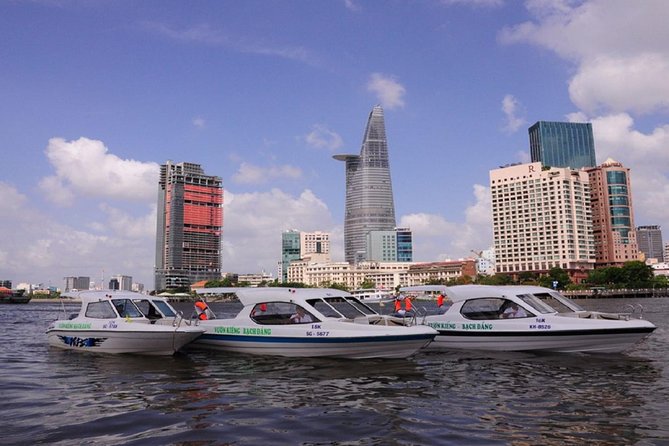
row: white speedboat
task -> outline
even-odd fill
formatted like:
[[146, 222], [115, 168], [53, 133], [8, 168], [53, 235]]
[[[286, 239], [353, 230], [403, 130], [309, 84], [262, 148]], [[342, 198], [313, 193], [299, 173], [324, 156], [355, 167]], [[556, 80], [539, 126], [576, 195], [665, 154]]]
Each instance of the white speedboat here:
[[358, 289], [350, 292], [352, 295], [361, 301], [367, 303], [385, 303], [393, 301], [395, 297], [390, 291], [381, 289]]
[[50, 346], [71, 350], [108, 353], [128, 353], [148, 355], [172, 355], [204, 333], [204, 329], [193, 324], [173, 308], [164, 298], [129, 292], [108, 291], [84, 291], [65, 294], [63, 296], [82, 300], [79, 313], [52, 323], [47, 330], [48, 341]]
[[401, 288], [401, 292], [428, 292], [441, 293], [446, 297], [447, 307], [443, 314], [424, 316], [423, 321], [440, 332], [429, 349], [455, 349], [515, 351], [576, 352], [612, 353], [625, 351], [651, 334], [657, 327], [650, 322], [628, 314], [587, 311], [558, 292], [547, 288], [532, 286], [504, 286], [462, 285], [449, 287], [443, 286], [418, 286]]
[[425, 325], [415, 325], [415, 319], [403, 318], [381, 315], [348, 293], [333, 289], [293, 289], [274, 287], [269, 288], [210, 288], [195, 290], [202, 294], [215, 294], [234, 293], [243, 305], [242, 310], [233, 318], [210, 319], [198, 321], [200, 327], [206, 328], [206, 332], [191, 346], [254, 354], [294, 357], [333, 357], [359, 359], [364, 358], [406, 358], [433, 341], [437, 331]]

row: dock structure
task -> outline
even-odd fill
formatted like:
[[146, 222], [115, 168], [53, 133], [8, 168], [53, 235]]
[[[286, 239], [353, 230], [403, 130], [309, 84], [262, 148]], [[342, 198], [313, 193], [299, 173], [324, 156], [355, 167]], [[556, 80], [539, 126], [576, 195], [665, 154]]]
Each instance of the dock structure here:
[[669, 297], [669, 288], [652, 288], [630, 289], [606, 289], [594, 288], [596, 289], [577, 290], [561, 291], [566, 296], [575, 299], [598, 298], [640, 298], [663, 297]]

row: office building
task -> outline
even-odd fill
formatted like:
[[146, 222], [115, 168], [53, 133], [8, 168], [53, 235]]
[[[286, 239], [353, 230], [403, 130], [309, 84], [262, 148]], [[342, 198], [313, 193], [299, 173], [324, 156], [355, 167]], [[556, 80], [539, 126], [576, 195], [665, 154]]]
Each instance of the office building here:
[[596, 166], [594, 140], [591, 123], [552, 122], [540, 121], [529, 128], [531, 162], [540, 162], [543, 166], [554, 167], [567, 167], [573, 169]]
[[547, 273], [551, 268], [558, 267], [569, 272], [573, 280], [579, 282], [587, 277], [587, 272], [594, 267], [595, 257], [590, 198], [589, 177], [585, 171], [577, 171], [565, 168], [543, 168], [540, 162], [504, 167], [490, 171], [490, 181], [493, 217], [493, 234], [495, 254], [496, 272], [516, 275], [521, 272]]
[[406, 228], [396, 228], [391, 231], [371, 231], [366, 234], [366, 261], [392, 262], [411, 262], [413, 257], [412, 240], [412, 233], [410, 229]]
[[649, 226], [641, 226], [637, 227], [637, 234], [638, 248], [644, 255], [646, 260], [651, 259], [655, 259], [659, 262], [663, 262], [665, 261], [663, 249], [663, 245], [661, 227], [657, 225], [653, 225]]
[[75, 290], [90, 290], [90, 277], [84, 276], [74, 277], [76, 276], [64, 277], [65, 283], [65, 292]]
[[392, 231], [396, 226], [393, 196], [383, 110], [381, 106], [376, 105], [369, 116], [362, 144], [360, 155], [334, 155], [335, 160], [345, 161], [346, 179], [346, 201], [344, 229], [344, 240], [345, 260], [350, 263], [356, 263], [366, 258], [366, 235], [371, 231]]
[[223, 190], [221, 177], [206, 175], [200, 165], [186, 162], [176, 163], [169, 161], [160, 168], [157, 217], [155, 284], [156, 290], [181, 288], [202, 280], [218, 280], [221, 276], [221, 241], [223, 222]]
[[279, 264], [278, 273], [279, 280], [283, 283], [288, 282], [288, 268], [292, 262], [302, 259], [308, 259], [313, 262], [330, 262], [330, 234], [318, 231], [314, 232], [304, 232], [293, 229], [282, 232], [282, 259]]
[[593, 227], [596, 261], [597, 267], [620, 267], [629, 261], [638, 260], [639, 253], [635, 230], [630, 179], [630, 170], [614, 159], [609, 159], [599, 167], [586, 169], [589, 176]]
[[109, 284], [109, 289], [118, 290], [128, 291], [132, 291], [132, 277], [123, 275], [117, 275], [111, 277]]

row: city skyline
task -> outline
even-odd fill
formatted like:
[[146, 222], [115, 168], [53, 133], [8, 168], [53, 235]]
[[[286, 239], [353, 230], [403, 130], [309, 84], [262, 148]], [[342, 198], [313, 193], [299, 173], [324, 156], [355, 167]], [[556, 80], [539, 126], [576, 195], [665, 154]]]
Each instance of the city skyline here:
[[384, 107], [397, 225], [413, 230], [415, 262], [463, 258], [493, 245], [488, 171], [505, 164], [530, 161], [527, 128], [536, 121], [592, 122], [597, 160], [612, 158], [631, 169], [635, 224], [669, 226], [669, 88], [669, 32], [664, 23], [669, 7], [665, 1], [550, 1], [456, 0], [391, 3], [381, 10], [372, 2], [201, 2], [198, 8], [186, 8], [181, 2], [89, 3], [63, 0], [54, 2], [7, 2], [0, 4], [0, 82], [3, 171], [0, 187], [4, 216], [0, 224], [0, 279], [63, 287], [63, 277], [128, 275], [150, 287], [153, 282], [157, 183], [160, 164], [169, 159], [200, 164], [208, 174], [222, 177], [225, 196], [222, 270], [240, 272], [275, 271], [283, 229], [330, 232], [333, 260], [343, 260], [344, 172], [331, 155], [355, 152], [364, 129], [363, 117], [375, 103]]

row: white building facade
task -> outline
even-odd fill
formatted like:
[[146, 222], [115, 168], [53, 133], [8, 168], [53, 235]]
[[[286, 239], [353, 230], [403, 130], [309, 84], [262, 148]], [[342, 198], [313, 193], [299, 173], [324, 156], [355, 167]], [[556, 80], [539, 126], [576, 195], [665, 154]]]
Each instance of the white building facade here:
[[545, 273], [555, 266], [568, 271], [573, 279], [582, 280], [595, 265], [595, 256], [590, 197], [589, 178], [587, 172], [563, 168], [542, 167], [540, 162], [504, 167], [490, 171], [490, 181], [493, 216], [493, 233], [496, 268], [496, 273], [511, 273], [528, 272]]

